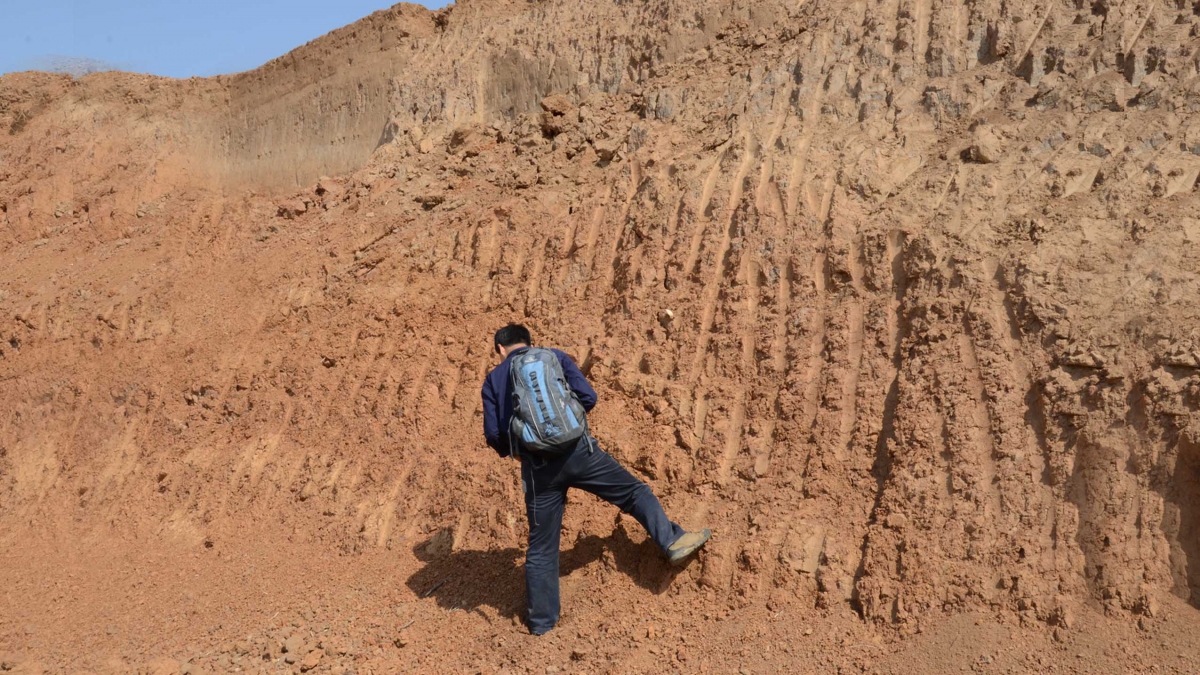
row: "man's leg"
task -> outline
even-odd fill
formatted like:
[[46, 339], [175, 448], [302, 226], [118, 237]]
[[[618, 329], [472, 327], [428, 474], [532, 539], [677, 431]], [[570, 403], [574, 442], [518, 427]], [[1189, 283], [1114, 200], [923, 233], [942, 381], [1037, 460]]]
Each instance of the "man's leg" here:
[[527, 590], [527, 623], [531, 632], [540, 635], [552, 629], [558, 621], [560, 613], [559, 571], [559, 554], [561, 526], [565, 502], [565, 488], [551, 489], [549, 476], [539, 485], [537, 472], [531, 465], [532, 459], [523, 461], [522, 473], [529, 526], [529, 543], [525, 567]]
[[646, 484], [635, 477], [606, 452], [599, 448], [597, 443], [595, 450], [582, 449], [578, 451], [584, 455], [575, 466], [568, 467], [572, 473], [570, 485], [589, 492], [615, 505], [624, 512], [633, 516], [646, 530], [652, 539], [664, 552], [684, 534], [684, 530], [668, 518], [657, 498]]

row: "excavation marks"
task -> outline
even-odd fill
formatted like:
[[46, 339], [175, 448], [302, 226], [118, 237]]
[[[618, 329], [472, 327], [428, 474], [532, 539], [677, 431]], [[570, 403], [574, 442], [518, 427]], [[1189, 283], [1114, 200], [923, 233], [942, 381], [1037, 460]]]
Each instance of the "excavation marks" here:
[[397, 354], [393, 352], [381, 352], [378, 361], [378, 365], [373, 368], [378, 377], [375, 382], [375, 391], [368, 396], [367, 409], [372, 415], [372, 426], [378, 438], [383, 436], [383, 423], [392, 413], [393, 407], [399, 395], [399, 389], [398, 382], [401, 375], [409, 371], [401, 361]]
[[932, 0], [915, 0], [915, 14], [916, 33], [914, 44], [914, 61], [919, 64], [926, 64], [932, 25]]
[[892, 277], [891, 289], [892, 293], [888, 303], [888, 325], [890, 352], [892, 356], [894, 369], [898, 370], [900, 363], [900, 349], [902, 341], [902, 325], [901, 308], [907, 288], [907, 280], [904, 272], [902, 255], [907, 238], [906, 232], [900, 230], [893, 230], [887, 233], [886, 246], [886, 253]]
[[709, 408], [709, 398], [707, 393], [703, 388], [699, 387], [694, 390], [693, 417], [692, 434], [697, 443], [704, 443], [706, 436], [706, 426]]
[[502, 243], [498, 235], [501, 225], [499, 216], [494, 213], [488, 218], [487, 233], [482, 237], [485, 241], [480, 242], [482, 225], [476, 229], [474, 248], [475, 252], [473, 257], [475, 269], [488, 275], [491, 280], [487, 285], [482, 301], [483, 307], [491, 307], [496, 286], [495, 275], [501, 259]]
[[679, 226], [684, 217], [684, 213], [686, 201], [686, 192], [682, 192], [675, 203], [669, 214], [661, 249], [659, 254], [656, 268], [657, 272], [656, 281], [661, 282], [668, 278], [671, 254], [676, 248], [678, 244]]
[[238, 374], [244, 363], [251, 348], [259, 346], [264, 326], [273, 312], [278, 310], [277, 306], [273, 306], [269, 303], [262, 303], [262, 308], [255, 313], [256, 317], [242, 339], [233, 356], [222, 364], [221, 370], [225, 372], [225, 382], [217, 389], [220, 393], [214, 409], [221, 410], [229, 398], [237, 381]]
[[1014, 376], [1019, 382], [1026, 383], [1030, 380], [1030, 367], [1019, 345], [1021, 337], [1012, 302], [1005, 288], [1002, 271], [997, 261], [990, 258], [983, 262], [984, 279], [989, 282], [988, 295], [988, 305], [990, 309], [990, 318], [995, 328], [995, 334], [999, 337], [1002, 347], [1010, 359], [1009, 363], [1014, 372]]
[[[63, 459], [74, 455], [81, 424], [92, 400], [93, 382], [89, 379], [84, 381], [77, 393], [69, 424], [59, 432], [30, 425], [18, 408], [8, 412], [3, 434], [0, 438], [4, 452], [0, 453], [0, 468], [5, 469], [17, 502], [14, 514], [15, 522], [24, 522], [39, 509], [39, 505], [50, 495], [63, 477]], [[31, 384], [24, 377], [5, 384], [14, 392]], [[29, 405], [31, 391], [26, 390], [20, 395], [24, 405]]]
[[[1058, 511], [1054, 491], [1045, 481], [1048, 469], [1044, 413], [1030, 403], [1036, 395], [1031, 366], [1022, 348], [1022, 339], [1012, 300], [1005, 284], [1004, 271], [996, 260], [988, 258], [983, 263], [982, 307], [977, 310], [980, 320], [990, 322], [988, 333], [996, 338], [990, 346], [1000, 348], [1000, 354], [992, 354], [993, 361], [1007, 366], [998, 373], [990, 373], [986, 383], [991, 393], [992, 427], [999, 430], [997, 456], [1005, 458], [1000, 465], [1002, 498], [1019, 504], [1026, 509], [1036, 509], [1036, 515], [1031, 519], [1035, 525], [1028, 534], [1012, 533], [1016, 541], [1033, 540], [1038, 551], [1028, 550], [1028, 564], [1047, 569], [1056, 569], [1055, 555], [1058, 548], [1069, 545], [1058, 531]], [[1025, 411], [1019, 422], [1004, 411]]]
[[62, 440], [49, 433], [32, 433], [18, 441], [11, 450], [8, 458], [15, 495], [18, 499], [19, 517], [23, 520], [32, 515], [60, 481], [62, 470], [60, 446]]
[[[771, 129], [763, 145], [762, 160], [759, 179], [755, 194], [756, 209], [760, 216], [766, 214], [776, 219], [776, 237], [782, 232], [787, 214], [774, 177], [776, 150], [781, 134], [788, 120], [790, 109], [783, 105], [773, 121]], [[789, 101], [794, 91], [794, 84], [790, 79], [781, 97], [785, 101]]]
[[887, 313], [887, 367], [879, 381], [889, 383], [883, 404], [880, 430], [875, 447], [876, 456], [873, 468], [877, 483], [876, 493], [873, 511], [878, 508], [885, 482], [890, 472], [891, 458], [888, 442], [895, 442], [895, 416], [899, 395], [899, 381], [902, 358], [903, 329], [901, 311], [907, 289], [907, 282], [903, 267], [903, 249], [906, 239], [905, 233], [899, 230], [893, 230], [886, 235], [886, 261], [891, 274], [891, 291], [886, 301]]
[[961, 71], [975, 65], [974, 59], [970, 59], [967, 49], [969, 45], [968, 34], [969, 17], [968, 12], [970, 8], [966, 2], [955, 2], [951, 4], [953, 8], [952, 23], [952, 30], [949, 35], [954, 55], [953, 68], [955, 72]]
[[[755, 210], [759, 218], [754, 237], [747, 237], [742, 262], [742, 283], [746, 289], [747, 305], [741, 338], [743, 347], [741, 370], [744, 378], [755, 378], [758, 382], [749, 395], [756, 399], [755, 414], [761, 421], [752, 449], [753, 461], [750, 474], [757, 479], [765, 478], [770, 468], [779, 411], [779, 398], [786, 376], [788, 324], [792, 307], [792, 258], [794, 199], [798, 197], [803, 168], [811, 141], [811, 132], [795, 147], [787, 182], [788, 195], [781, 194], [775, 175], [778, 149], [782, 147], [780, 138], [794, 111], [791, 101], [798, 95], [795, 80], [790, 78], [778, 99], [786, 102], [777, 112], [764, 145], [762, 164], [755, 194]], [[773, 328], [760, 331], [759, 323], [770, 319], [760, 316], [760, 308], [766, 302], [773, 315]], [[768, 372], [761, 372], [758, 360], [758, 341], [769, 340], [764, 363], [770, 366]], [[759, 259], [757, 251], [765, 251], [765, 259]], [[775, 282], [764, 289], [764, 281], [769, 283], [772, 276]]]
[[[859, 24], [863, 37], [865, 61], [864, 65], [868, 70], [889, 66], [895, 58], [894, 47], [898, 26], [896, 21], [883, 21], [880, 17], [896, 17], [903, 0], [888, 0], [875, 3], [869, 10], [864, 12]], [[882, 64], [879, 59], [885, 60]]]
[[858, 386], [862, 364], [865, 334], [864, 327], [864, 310], [862, 296], [865, 292], [863, 285], [863, 273], [861, 255], [861, 241], [851, 245], [849, 265], [852, 278], [851, 287], [853, 291], [852, 297], [848, 300], [847, 317], [847, 362], [842, 394], [843, 408], [840, 426], [841, 444], [848, 456], [853, 452], [852, 444], [857, 416]]
[[[825, 179], [823, 185], [823, 194], [817, 220], [822, 232], [822, 243], [816, 246], [811, 272], [814, 282], [815, 295], [813, 311], [814, 317], [810, 325], [815, 327], [810, 345], [808, 366], [805, 378], [806, 385], [803, 400], [803, 425], [812, 431], [815, 444], [810, 453], [810, 459], [806, 463], [806, 469], [813, 456], [821, 449], [823, 441], [819, 434], [819, 425], [822, 408], [822, 391], [826, 383], [824, 375], [828, 360], [834, 356], [829, 353], [829, 341], [828, 324], [831, 314], [830, 281], [828, 252], [830, 248], [831, 237], [828, 227], [836, 176], [832, 171]], [[841, 454], [842, 448], [834, 448], [835, 457]]]
[[815, 424], [819, 410], [820, 400], [821, 377], [825, 361], [824, 357], [825, 345], [825, 308], [824, 295], [826, 291], [826, 271], [825, 254], [817, 253], [813, 258], [811, 273], [818, 298], [817, 305], [813, 309], [814, 317], [810, 324], [814, 329], [809, 345], [808, 361], [804, 378], [805, 384], [802, 407], [804, 428], [811, 430]]
[[524, 290], [524, 310], [526, 315], [530, 315], [533, 307], [539, 299], [543, 272], [545, 267], [546, 257], [546, 249], [550, 243], [542, 241], [536, 241], [533, 247], [533, 259], [530, 272]]
[[[372, 375], [376, 375], [380, 369], [380, 363], [390, 362], [396, 346], [396, 341], [389, 337], [373, 338], [364, 356], [355, 362], [355, 371], [349, 377], [349, 384], [342, 393], [335, 389], [332, 395], [336, 395], [341, 403], [340, 410], [346, 418], [354, 417], [354, 409], [359, 398], [359, 394], [364, 384]], [[332, 435], [336, 432], [333, 428], [329, 428], [327, 438], [332, 440]], [[327, 402], [326, 411], [331, 406]], [[324, 416], [329, 417], [327, 411]]]
[[747, 132], [743, 157], [732, 184], [732, 188], [726, 208], [727, 215], [723, 223], [720, 242], [715, 252], [713, 263], [713, 269], [709, 272], [703, 295], [697, 344], [688, 380], [690, 384], [695, 383], [699, 377], [712, 335], [711, 331], [718, 298], [723, 287], [728, 286], [730, 271], [727, 258], [736, 226], [736, 212], [742, 200], [745, 180], [758, 155], [759, 148], [755, 139]]
[[[905, 233], [899, 230], [892, 230], [886, 234], [885, 262], [891, 275], [890, 292], [886, 300], [886, 321], [887, 343], [886, 365], [877, 383], [889, 383], [882, 404], [879, 431], [874, 443], [875, 456], [871, 469], [875, 479], [875, 489], [870, 518], [876, 528], [881, 517], [880, 508], [891, 473], [893, 460], [892, 453], [897, 450], [896, 413], [900, 397], [902, 354], [901, 350], [904, 336], [901, 312], [908, 286], [903, 263], [903, 251], [906, 239]], [[866, 556], [871, 544], [871, 530], [869, 525], [859, 547], [862, 553], [855, 579], [856, 592], [860, 588], [859, 584], [865, 572]]]
[[788, 325], [792, 303], [792, 287], [795, 282], [790, 258], [791, 254], [790, 239], [787, 246], [780, 240], [776, 240], [776, 245], [784, 253], [776, 258], [783, 262], [775, 268], [781, 270], [775, 291], [774, 308], [776, 319], [769, 353], [771, 368], [771, 375], [767, 380], [770, 391], [765, 392], [769, 412], [767, 421], [763, 425], [761, 443], [754, 458], [753, 475], [759, 478], [766, 476], [770, 470], [771, 459], [776, 441], [776, 430], [780, 408], [779, 400], [787, 376], [788, 334]]
[[[321, 378], [325, 383], [314, 383], [314, 390], [324, 389], [325, 393], [323, 398], [314, 410], [314, 429], [325, 429], [327, 420], [336, 406], [335, 402], [340, 391], [348, 378], [353, 378], [353, 371], [347, 366], [352, 365], [353, 361], [349, 364], [344, 363], [337, 367], [337, 345], [327, 343], [326, 348], [329, 354], [322, 355], [322, 363], [326, 372]], [[352, 356], [355, 352], [360, 333], [356, 330], [351, 332], [349, 343], [344, 353]]]
[[776, 304], [777, 320], [770, 352], [772, 366], [777, 378], [781, 383], [786, 373], [787, 365], [787, 353], [788, 323], [793, 303], [793, 287], [796, 283], [795, 274], [791, 259], [790, 241], [786, 251], [787, 255], [783, 257], [782, 272], [779, 276], [775, 302]]
[[717, 184], [721, 175], [722, 165], [732, 144], [731, 140], [721, 147], [712, 161], [712, 166], [704, 182], [698, 206], [699, 210], [695, 218], [693, 233], [690, 239], [687, 256], [682, 269], [684, 275], [691, 275], [698, 274], [697, 266], [699, 261], [701, 248], [707, 226], [711, 219], [712, 201]]
[[[625, 200], [615, 225], [612, 229], [612, 242], [608, 251], [603, 284], [603, 289], [614, 289], [614, 283], [617, 272], [617, 259], [629, 227], [629, 215], [643, 178], [642, 168], [636, 161], [632, 161], [629, 168], [630, 175], [628, 188]], [[637, 261], [631, 261], [630, 265], [635, 269]]]
[[594, 273], [597, 256], [597, 248], [602, 228], [605, 221], [606, 211], [606, 206], [611, 197], [612, 186], [606, 186], [605, 193], [599, 198], [597, 204], [593, 209], [585, 241], [586, 255], [585, 265], [590, 274]]
[[[720, 478], [725, 486], [731, 479], [733, 459], [745, 443], [743, 429], [754, 429], [749, 444], [751, 458], [744, 477], [753, 479], [758, 487], [746, 497], [739, 498], [738, 518], [749, 518], [753, 524], [751, 532], [726, 545], [705, 569], [707, 583], [729, 588], [742, 599], [738, 602], [791, 602], [791, 595], [776, 584], [796, 584], [795, 571], [782, 567], [790, 518], [765, 518], [771, 498], [798, 489], [801, 467], [789, 472], [789, 456], [794, 454], [785, 446], [779, 446], [784, 455], [774, 460], [781, 410], [780, 398], [789, 374], [788, 362], [790, 329], [797, 308], [811, 319], [810, 303], [795, 298], [796, 275], [792, 260], [793, 237], [777, 225], [769, 234], [761, 226], [743, 243], [743, 250], [759, 251], [763, 235], [769, 235], [769, 257], [761, 261], [743, 252], [739, 277], [746, 309], [741, 314], [741, 378], [753, 382], [753, 387], [736, 389], [727, 433], [739, 435], [728, 439]], [[768, 320], [767, 312], [774, 312], [766, 330], [759, 330], [759, 324]], [[818, 278], [823, 289], [823, 263], [818, 263]], [[769, 208], [771, 191], [760, 188], [758, 194], [767, 195]], [[767, 347], [760, 356], [759, 340], [766, 341]], [[819, 350], [823, 339], [802, 344], [816, 344]], [[823, 331], [823, 320], [813, 325]], [[769, 286], [763, 282], [775, 276]]]
[[375, 515], [378, 532], [375, 539], [375, 544], [381, 547], [386, 545], [390, 537], [395, 516], [398, 499], [412, 466], [411, 459], [405, 465], [385, 496], [380, 499], [378, 510]]
[[141, 428], [144, 424], [141, 415], [136, 415], [126, 423], [123, 430], [108, 442], [102, 452], [107, 461], [96, 477], [93, 489], [95, 499], [102, 500], [111, 493], [121, 491], [127, 479], [134, 475], [142, 468], [139, 459], [139, 451], [136, 443]]
[[[742, 312], [743, 318], [739, 331], [739, 340], [741, 344], [741, 373], [742, 381], [752, 380], [756, 374], [756, 353], [757, 317], [760, 300], [760, 274], [757, 263], [747, 254], [742, 260], [742, 280], [745, 291], [745, 306]], [[720, 462], [718, 473], [718, 480], [721, 485], [727, 485], [730, 479], [734, 462], [741, 448], [742, 443], [748, 393], [746, 387], [742, 386], [738, 388], [734, 399], [726, 433], [725, 446]]]
[[1128, 473], [1115, 474], [1110, 470], [1114, 464], [1128, 462], [1129, 450], [1126, 439], [1116, 430], [1093, 442], [1089, 439], [1081, 439], [1073, 449], [1075, 454], [1073, 472], [1068, 483], [1065, 497], [1076, 507], [1074, 535], [1085, 562], [1083, 578], [1093, 593], [1111, 600], [1135, 592], [1135, 586], [1120, 568], [1125, 546], [1131, 545], [1139, 529], [1137, 525], [1139, 501], [1136, 478]]
[[740, 390], [731, 404], [732, 408], [725, 432], [725, 443], [718, 472], [718, 481], [720, 485], [728, 485], [731, 477], [731, 469], [734, 461], [741, 447], [743, 431], [743, 426], [745, 422], [745, 392]]
[[284, 439], [291, 413], [291, 406], [287, 405], [283, 410], [273, 429], [264, 435], [245, 444], [239, 459], [234, 465], [232, 473], [233, 491], [245, 487], [249, 489], [249, 495], [255, 492], [264, 476], [265, 469], [274, 459], [281, 443]]
[[797, 218], [800, 200], [807, 182], [805, 179], [809, 152], [813, 137], [812, 124], [800, 142], [792, 164], [788, 185], [786, 200], [786, 212], [794, 224]]
[[966, 326], [957, 334], [959, 354], [965, 371], [966, 390], [969, 397], [968, 426], [975, 457], [972, 461], [977, 464], [980, 470], [979, 483], [975, 486], [976, 498], [984, 502], [986, 517], [993, 520], [998, 519], [1001, 512], [999, 487], [997, 483], [997, 470], [987, 402], [987, 397], [974, 344]]

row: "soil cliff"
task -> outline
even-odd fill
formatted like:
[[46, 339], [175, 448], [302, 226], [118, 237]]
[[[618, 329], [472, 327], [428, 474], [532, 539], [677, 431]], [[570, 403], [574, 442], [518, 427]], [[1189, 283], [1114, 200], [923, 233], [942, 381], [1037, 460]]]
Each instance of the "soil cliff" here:
[[[1188, 3], [717, 0], [464, 0], [440, 12], [398, 4], [245, 74], [179, 81], [116, 72], [71, 77], [27, 72], [0, 77], [0, 580], [0, 666], [61, 671], [399, 670], [924, 672], [1197, 669], [1196, 606], [1200, 605], [1200, 104], [1200, 10]], [[697, 561], [670, 571], [633, 523], [588, 496], [572, 500], [564, 530], [564, 622], [551, 641], [521, 635], [524, 516], [517, 469], [482, 445], [479, 385], [493, 362], [491, 332], [512, 320], [574, 355], [602, 396], [591, 423], [602, 445], [651, 484], [677, 521], [717, 532]]]

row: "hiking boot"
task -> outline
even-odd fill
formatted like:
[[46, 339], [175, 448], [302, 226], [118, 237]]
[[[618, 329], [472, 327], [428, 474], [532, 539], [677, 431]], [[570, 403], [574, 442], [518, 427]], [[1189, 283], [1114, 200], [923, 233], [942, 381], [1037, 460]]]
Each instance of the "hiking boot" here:
[[698, 532], [688, 532], [679, 537], [669, 548], [667, 552], [669, 562], [673, 565], [677, 565], [683, 562], [691, 555], [700, 549], [708, 541], [711, 536], [711, 530], [705, 529]]

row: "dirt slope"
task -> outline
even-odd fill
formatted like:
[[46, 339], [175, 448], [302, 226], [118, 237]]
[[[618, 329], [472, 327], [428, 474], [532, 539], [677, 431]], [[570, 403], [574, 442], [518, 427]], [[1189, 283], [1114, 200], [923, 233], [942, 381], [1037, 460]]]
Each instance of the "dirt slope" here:
[[[0, 77], [0, 329], [0, 653], [0, 662], [55, 671], [165, 669], [354, 669], [359, 672], [516, 670], [873, 672], [1195, 669], [1200, 579], [1200, 204], [1195, 195], [1200, 166], [1199, 10], [1185, 3], [812, 2], [464, 0], [438, 13], [403, 4], [336, 31], [250, 73], [184, 82], [110, 72], [72, 79], [32, 73]], [[603, 397], [592, 423], [603, 445], [650, 482], [678, 521], [718, 532], [700, 559], [675, 574], [659, 562], [635, 524], [583, 496], [570, 507], [564, 533], [565, 623], [549, 642], [522, 636], [520, 559], [525, 527], [516, 468], [482, 446], [478, 385], [491, 364], [490, 331], [513, 319], [576, 356]]]

